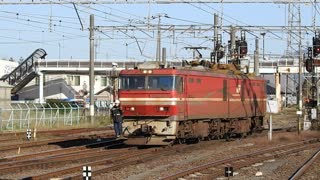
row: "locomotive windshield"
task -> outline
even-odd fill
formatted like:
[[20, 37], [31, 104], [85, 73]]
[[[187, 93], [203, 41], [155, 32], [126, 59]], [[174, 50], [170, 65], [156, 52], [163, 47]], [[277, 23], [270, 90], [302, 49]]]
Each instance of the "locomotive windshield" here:
[[181, 79], [175, 76], [155, 76], [149, 75], [151, 76], [124, 76], [120, 77], [120, 89], [133, 90], [160, 90], [164, 91], [171, 90], [179, 89]]
[[150, 90], [172, 90], [174, 86], [174, 77], [172, 76], [149, 76], [148, 79], [147, 89]]
[[145, 78], [147, 77], [143, 76], [122, 76], [120, 79], [120, 89], [131, 89], [133, 90], [140, 89], [138, 90], [145, 89]]

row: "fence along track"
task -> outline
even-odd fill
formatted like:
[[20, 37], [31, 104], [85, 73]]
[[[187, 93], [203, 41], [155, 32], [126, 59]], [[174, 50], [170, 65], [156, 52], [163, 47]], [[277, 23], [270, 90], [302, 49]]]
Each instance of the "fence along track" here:
[[[49, 127], [62, 126], [71, 126], [78, 125], [85, 121], [88, 112], [85, 107], [81, 107], [75, 103], [49, 103], [45, 104], [29, 103], [13, 103], [7, 108], [0, 109], [0, 132], [7, 131], [19, 130], [32, 128], [36, 128], [40, 126]], [[95, 108], [97, 116], [102, 116], [109, 115], [109, 107], [107, 103], [106, 103], [96, 102], [96, 106]]]
[[[251, 164], [254, 162], [259, 162], [265, 159], [265, 158], [269, 158], [282, 155], [283, 154], [287, 154], [296, 152], [313, 147], [319, 147], [320, 145], [319, 140], [317, 139], [311, 139], [313, 140], [304, 141], [296, 143], [293, 143], [276, 147], [269, 148], [256, 151], [256, 152], [245, 154], [230, 158], [215, 161], [202, 165], [191, 168], [186, 170], [182, 170], [181, 172], [161, 178], [161, 180], [169, 180], [176, 179], [181, 177], [185, 177], [191, 174], [207, 170], [210, 168], [216, 167], [225, 164], [234, 164], [239, 168], [244, 167], [250, 164], [247, 160], [244, 164], [241, 160], [245, 160], [249, 158], [253, 158], [256, 161], [250, 160]], [[222, 176], [222, 170], [217, 173], [218, 172], [212, 172], [212, 174], [203, 174], [204, 176], [200, 178], [205, 178], [206, 176], [210, 176], [210, 178]], [[258, 158], [258, 155], [262, 155], [267, 153], [271, 153], [270, 154], [274, 153], [274, 155], [262, 157], [263, 158]], [[233, 163], [237, 161], [241, 163], [237, 163], [239, 164]]]

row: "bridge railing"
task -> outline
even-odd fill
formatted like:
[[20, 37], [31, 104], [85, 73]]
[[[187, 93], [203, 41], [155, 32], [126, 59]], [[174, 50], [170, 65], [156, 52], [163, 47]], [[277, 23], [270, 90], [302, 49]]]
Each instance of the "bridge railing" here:
[[[38, 67], [47, 68], [89, 68], [90, 64], [91, 63], [87, 60], [73, 60], [67, 59], [69, 60], [62, 60], [52, 61], [54, 60], [46, 61], [38, 61], [37, 63]], [[112, 67], [112, 63], [116, 61], [97, 60], [96, 59], [94, 63], [96, 69], [97, 68], [101, 68]], [[121, 62], [117, 62], [119, 68], [120, 67], [134, 67], [135, 62], [127, 62], [123, 61]]]
[[262, 68], [275, 68], [279, 66], [298, 66], [298, 62], [296, 60], [292, 59], [277, 59], [275, 60], [261, 60], [259, 63], [259, 67]]

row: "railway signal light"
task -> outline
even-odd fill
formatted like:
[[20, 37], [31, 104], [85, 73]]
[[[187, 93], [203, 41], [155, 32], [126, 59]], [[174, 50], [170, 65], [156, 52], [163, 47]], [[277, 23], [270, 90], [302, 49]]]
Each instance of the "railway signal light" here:
[[306, 98], [305, 101], [305, 106], [311, 108], [317, 107], [317, 100], [312, 99], [308, 98]]
[[307, 71], [309, 72], [313, 72], [314, 68], [313, 59], [312, 58], [308, 58], [307, 60], [306, 58], [305, 66]]
[[313, 39], [313, 57], [317, 57], [320, 53], [320, 39], [319, 35], [316, 34], [315, 38], [314, 36]]
[[[224, 48], [219, 42], [215, 47], [214, 50], [214, 52], [211, 52], [210, 57], [211, 55], [211, 63], [213, 60], [217, 60], [217, 62], [214, 62], [219, 64], [220, 58], [221, 60], [224, 56], [225, 55]], [[216, 55], [216, 59], [215, 57]]]
[[247, 43], [245, 40], [241, 42], [240, 43], [240, 54], [239, 52], [240, 56], [244, 55], [242, 56], [247, 55], [248, 50]]
[[236, 43], [236, 48], [238, 53], [241, 58], [245, 56], [245, 54], [246, 56], [248, 52], [248, 48], [246, 40], [237, 40]]
[[241, 58], [247, 55], [248, 51], [248, 45], [246, 41], [246, 38], [245, 31], [241, 31], [241, 39], [237, 41], [236, 42], [236, 47], [238, 51], [238, 53], [240, 57]]

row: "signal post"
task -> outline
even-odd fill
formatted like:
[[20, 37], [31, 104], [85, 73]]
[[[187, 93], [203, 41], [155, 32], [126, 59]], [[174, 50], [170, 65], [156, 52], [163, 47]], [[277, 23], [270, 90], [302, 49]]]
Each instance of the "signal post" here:
[[310, 73], [311, 77], [311, 86], [306, 88], [308, 88], [309, 93], [306, 95], [305, 100], [305, 106], [307, 115], [307, 119], [310, 121], [303, 124], [306, 126], [311, 125], [312, 130], [313, 129], [318, 129], [319, 127], [318, 111], [319, 112], [318, 106], [319, 100], [318, 83], [319, 79], [317, 75], [318, 74], [317, 69], [317, 67], [320, 67], [320, 37], [319, 32], [316, 32], [315, 35], [312, 40], [312, 47], [309, 47], [308, 50], [307, 58], [305, 61], [305, 65], [306, 71]]

